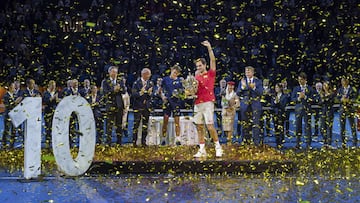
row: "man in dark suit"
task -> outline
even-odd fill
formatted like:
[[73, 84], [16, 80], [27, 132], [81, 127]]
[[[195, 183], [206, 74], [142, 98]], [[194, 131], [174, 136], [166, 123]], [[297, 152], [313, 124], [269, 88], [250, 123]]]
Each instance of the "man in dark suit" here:
[[[22, 90], [19, 90], [18, 95], [21, 100], [22, 100], [26, 97], [41, 97], [41, 93], [39, 91], [36, 87], [36, 84], [34, 79], [27, 79], [26, 82], [26, 89]], [[22, 124], [18, 127], [18, 139], [19, 137], [21, 141], [22, 140], [24, 139], [25, 126], [26, 125]]]
[[77, 79], [72, 79], [74, 80], [70, 80], [72, 81], [68, 83], [70, 83], [70, 87], [65, 88], [63, 91], [62, 96], [67, 96], [71, 95], [80, 96], [79, 85], [79, 83]]
[[74, 80], [70, 79], [66, 81], [66, 85], [67, 84], [65, 88], [64, 87], [60, 93], [59, 98], [62, 98], [71, 94], [69, 94], [71, 91], [71, 89], [73, 85], [73, 81]]
[[340, 107], [339, 111], [340, 117], [340, 132], [342, 140], [342, 144], [344, 148], [346, 146], [345, 133], [345, 129], [346, 119], [348, 118], [351, 127], [351, 131], [353, 139], [353, 146], [356, 147], [357, 145], [357, 134], [356, 130], [355, 121], [356, 107], [355, 109], [354, 104], [356, 101], [357, 97], [357, 93], [356, 88], [352, 87], [349, 83], [349, 79], [345, 77], [341, 79], [341, 88], [337, 91], [337, 96], [340, 102]]
[[311, 127], [311, 105], [313, 101], [314, 97], [314, 91], [311, 87], [307, 85], [307, 77], [306, 73], [302, 72], [301, 72], [298, 77], [298, 81], [299, 85], [294, 87], [291, 95], [291, 99], [292, 101], [295, 105], [295, 119], [296, 131], [295, 133], [297, 137], [297, 143], [296, 148], [300, 148], [301, 142], [300, 144], [302, 132], [302, 121], [304, 117], [305, 127], [305, 138], [307, 138], [307, 146], [310, 147], [311, 145], [312, 138]]
[[[4, 130], [2, 138], [2, 147], [3, 149], [8, 148], [6, 147], [13, 148], [14, 146], [16, 129], [12, 124], [11, 120], [9, 116], [9, 112], [20, 102], [22, 98], [17, 96], [16, 94], [15, 83], [11, 83], [8, 90], [3, 97], [3, 101], [5, 106], [4, 119]], [[7, 145], [7, 141], [9, 141], [9, 145]]]
[[96, 85], [91, 85], [90, 87], [90, 91], [87, 95], [86, 98], [89, 103], [91, 107], [95, 118], [96, 130], [96, 142], [99, 144], [103, 144], [103, 132], [104, 134], [103, 125], [103, 116], [101, 111], [102, 103], [102, 96], [99, 94], [98, 89]]
[[[287, 95], [288, 99], [288, 102], [286, 106], [290, 105], [291, 101], [291, 95], [292, 91], [291, 88], [288, 88], [288, 84], [286, 78], [285, 78], [281, 81], [283, 88], [283, 93]], [[289, 135], [289, 131], [290, 123], [289, 119], [290, 117], [290, 110], [285, 110], [285, 121], [284, 119], [285, 130], [284, 128], [285, 135]]]
[[21, 91], [21, 96], [22, 98], [29, 97], [41, 97], [41, 96], [40, 92], [36, 89], [35, 88], [35, 81], [33, 79], [29, 79], [26, 81], [27, 87], [25, 90]]
[[103, 94], [106, 105], [105, 104], [107, 115], [106, 130], [107, 138], [107, 142], [110, 146], [112, 137], [112, 128], [114, 127], [116, 128], [117, 144], [121, 144], [122, 132], [122, 117], [124, 108], [124, 104], [122, 94], [125, 93], [125, 85], [121, 79], [117, 78], [118, 74], [118, 67], [114, 66], [110, 66], [108, 70], [109, 78], [103, 80], [102, 82]]
[[146, 147], [146, 139], [147, 135], [149, 118], [151, 110], [151, 97], [153, 90], [153, 83], [149, 80], [151, 76], [151, 70], [147, 68], [143, 68], [141, 72], [141, 77], [134, 82], [132, 89], [133, 105], [134, 115], [133, 141], [133, 145], [136, 146], [139, 125], [142, 120], [142, 130], [141, 145]]
[[242, 120], [244, 143], [250, 143], [251, 137], [251, 131], [254, 144], [258, 146], [260, 145], [262, 140], [260, 132], [260, 119], [262, 112], [261, 97], [263, 93], [263, 88], [262, 81], [254, 76], [254, 68], [251, 66], [247, 66], [245, 69], [245, 78], [242, 78], [239, 84], [237, 92], [238, 96], [242, 98], [240, 104], [240, 111]]
[[52, 125], [52, 121], [55, 110], [60, 100], [59, 97], [59, 93], [56, 88], [56, 83], [54, 80], [50, 80], [48, 84], [48, 87], [43, 96], [43, 102], [45, 105], [44, 111], [45, 129], [45, 142], [46, 148], [50, 148], [51, 139]]
[[[75, 112], [72, 112], [70, 119], [70, 126], [69, 124], [70, 134], [69, 138], [70, 146], [72, 146], [78, 144], [79, 136], [81, 136], [82, 135], [80, 131], [79, 130], [79, 123], [77, 115], [76, 116]], [[80, 96], [79, 89], [79, 83], [77, 79], [67, 80], [67, 87], [65, 88], [64, 89], [61, 96], [64, 97], [72, 95], [75, 96]]]
[[88, 95], [89, 93], [90, 95], [91, 90], [91, 86], [90, 81], [89, 79], [85, 79], [83, 82], [83, 86], [84, 87], [80, 88], [79, 92], [82, 97], [87, 97]]
[[[219, 83], [219, 86], [215, 87], [214, 92], [215, 92], [216, 102], [216, 108], [220, 109], [222, 108], [221, 104], [222, 98], [225, 94], [226, 92], [226, 85], [227, 83], [225, 79], [221, 79]], [[215, 114], [216, 114], [216, 118], [218, 133], [219, 136], [221, 136], [223, 131], [222, 124], [222, 120], [221, 111], [216, 111]]]
[[321, 108], [322, 110], [321, 97], [323, 89], [323, 86], [321, 82], [316, 82], [314, 91], [314, 95], [313, 104], [316, 105], [321, 106], [318, 108], [314, 108], [312, 109], [313, 115], [315, 122], [315, 130], [313, 134], [313, 136], [318, 136], [320, 131], [321, 134], [321, 121], [322, 113]]

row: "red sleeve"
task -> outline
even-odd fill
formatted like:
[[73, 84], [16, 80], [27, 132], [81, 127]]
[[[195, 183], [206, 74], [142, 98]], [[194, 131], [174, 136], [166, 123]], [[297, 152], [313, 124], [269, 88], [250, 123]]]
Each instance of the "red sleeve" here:
[[216, 75], [216, 71], [215, 71], [211, 69], [209, 69], [208, 73], [209, 77], [215, 77]]

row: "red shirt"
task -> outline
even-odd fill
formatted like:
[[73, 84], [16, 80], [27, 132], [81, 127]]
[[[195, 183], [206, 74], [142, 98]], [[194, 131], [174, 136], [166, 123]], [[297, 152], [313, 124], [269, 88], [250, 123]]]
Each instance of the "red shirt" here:
[[215, 102], [214, 88], [215, 82], [216, 71], [215, 71], [211, 69], [204, 74], [194, 76], [198, 82], [198, 86], [197, 97], [195, 101], [195, 104], [197, 104], [211, 101], [214, 102]]

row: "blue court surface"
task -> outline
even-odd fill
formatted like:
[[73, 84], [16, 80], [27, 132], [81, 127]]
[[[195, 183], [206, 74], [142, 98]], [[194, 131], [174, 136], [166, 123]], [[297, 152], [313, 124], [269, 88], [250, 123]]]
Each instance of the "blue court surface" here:
[[[262, 202], [360, 202], [360, 178], [356, 176], [337, 177], [317, 176], [302, 176], [291, 174], [281, 175], [277, 174], [257, 175], [253, 174], [241, 175], [230, 175], [200, 174], [196, 175], [172, 174], [125, 175], [109, 176], [104, 175], [90, 176], [85, 175], [77, 178], [68, 178], [54, 172], [54, 174], [44, 177], [40, 180], [32, 181], [24, 180], [22, 172], [10, 172], [0, 170], [0, 202]], [[333, 146], [339, 148], [339, 117], [335, 114]], [[286, 139], [285, 148], [292, 148], [295, 144], [295, 138], [292, 130], [290, 135]], [[323, 144], [322, 137], [318, 136], [313, 139], [312, 148], [321, 148]], [[274, 146], [274, 136], [265, 136], [265, 143]], [[131, 142], [131, 131], [128, 138], [123, 138], [125, 142]], [[349, 146], [352, 146], [351, 136], [348, 132]], [[129, 119], [130, 129], [132, 124], [132, 115]], [[21, 148], [21, 139], [16, 145]], [[1, 119], [0, 134], [3, 130]], [[289, 128], [294, 129], [292, 121]], [[295, 117], [291, 114], [290, 121]], [[234, 139], [242, 139], [235, 136]]]
[[195, 176], [181, 175], [174, 176], [170, 175], [155, 175], [112, 177], [81, 177], [73, 179], [58, 177], [47, 177], [40, 182], [28, 182], [20, 180], [15, 177], [6, 177], [6, 174], [1, 174], [0, 185], [0, 201], [3, 202], [359, 202], [360, 198], [360, 179], [351, 179], [315, 177], [293, 177], [289, 176], [280, 178], [276, 177], [268, 178], [253, 176], [246, 177], [242, 176], [220, 176], [213, 175], [203, 176], [199, 175]]

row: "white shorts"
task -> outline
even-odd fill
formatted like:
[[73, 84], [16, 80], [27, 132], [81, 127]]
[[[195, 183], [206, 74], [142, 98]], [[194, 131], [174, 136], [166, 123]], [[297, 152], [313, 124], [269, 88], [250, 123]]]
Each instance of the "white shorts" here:
[[199, 103], [201, 104], [196, 104], [194, 107], [194, 113], [193, 122], [196, 124], [204, 124], [204, 120], [205, 122], [205, 124], [214, 124], [214, 103], [210, 101], [209, 102]]

